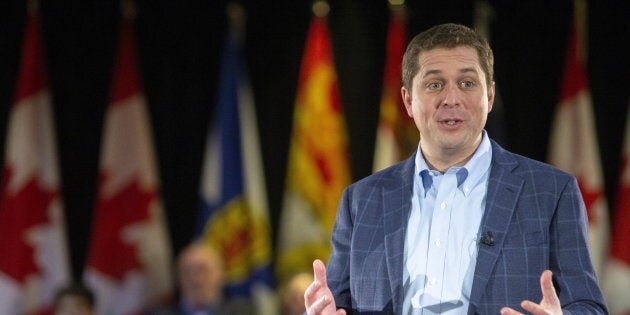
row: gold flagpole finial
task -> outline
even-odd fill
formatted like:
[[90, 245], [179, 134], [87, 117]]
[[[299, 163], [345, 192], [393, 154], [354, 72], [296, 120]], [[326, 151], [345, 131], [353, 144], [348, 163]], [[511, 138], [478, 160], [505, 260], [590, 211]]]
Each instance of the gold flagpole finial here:
[[124, 18], [132, 20], [136, 17], [137, 13], [137, 9], [134, 1], [130, 0], [122, 0], [121, 2], [122, 16]]
[[490, 25], [492, 20], [496, 17], [496, 13], [494, 9], [488, 0], [476, 0], [474, 3], [474, 9], [473, 24], [475, 30], [483, 37], [488, 41], [492, 38]]
[[405, 0], [388, 0], [388, 4], [391, 6], [401, 6], [405, 4]]
[[37, 0], [30, 0], [26, 2], [27, 8], [27, 12], [30, 13], [36, 12], [39, 8], [39, 1]]
[[577, 58], [585, 64], [588, 57], [588, 25], [587, 16], [588, 18], [587, 9], [587, 1], [583, 0], [574, 0], [574, 10], [575, 34], [577, 41]]
[[405, 4], [405, 0], [388, 0], [388, 6], [393, 14], [397, 17], [400, 18], [406, 19], [407, 15], [407, 10]]
[[329, 4], [326, 1], [320, 0], [313, 2], [312, 10], [315, 15], [319, 17], [326, 17], [328, 14], [330, 10]]
[[245, 9], [241, 3], [232, 1], [227, 4], [226, 8], [226, 12], [230, 26], [234, 29], [238, 42], [242, 41], [242, 37], [244, 36], [245, 31], [245, 27], [247, 15]]

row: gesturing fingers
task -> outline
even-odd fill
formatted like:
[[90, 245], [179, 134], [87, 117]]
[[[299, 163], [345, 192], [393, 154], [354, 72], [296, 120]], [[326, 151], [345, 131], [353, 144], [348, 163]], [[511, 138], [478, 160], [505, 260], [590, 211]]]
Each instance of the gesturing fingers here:
[[305, 302], [307, 306], [313, 303], [314, 303], [317, 298], [317, 293], [321, 287], [319, 283], [317, 281], [313, 281], [306, 289], [304, 294]]
[[307, 306], [307, 314], [323, 314], [324, 310], [330, 305], [332, 301], [330, 297], [327, 295], [323, 295], [318, 298], [309, 306]]
[[323, 287], [327, 287], [327, 282], [325, 265], [324, 264], [321, 260], [317, 259], [313, 262], [314, 278], [315, 282], [319, 282], [322, 286]]
[[523, 314], [511, 308], [507, 307], [503, 307], [500, 311], [500, 314], [503, 315], [521, 315]]
[[542, 274], [540, 279], [540, 283], [543, 296], [543, 301], [542, 299], [541, 304], [545, 305], [546, 304], [552, 307], [559, 307], [560, 303], [555, 289], [553, 285], [552, 276], [552, 272], [549, 270], [545, 270]]
[[325, 266], [320, 260], [316, 260], [313, 262], [314, 280], [307, 288], [304, 295], [305, 299], [305, 303], [307, 308], [311, 305], [317, 302], [318, 299], [321, 299], [322, 295], [327, 293], [326, 291], [327, 287]]
[[[561, 305], [552, 280], [553, 273], [549, 270], [545, 270], [541, 275], [540, 280], [541, 292], [543, 297], [539, 304], [528, 300], [521, 301], [521, 307], [525, 310], [535, 315], [541, 314], [562, 314]], [[516, 315], [521, 313], [509, 307], [505, 307], [500, 310], [502, 315]]]
[[537, 304], [533, 302], [529, 301], [526, 300], [521, 303], [521, 307], [526, 310], [532, 314], [538, 315], [538, 314], [542, 315], [549, 314], [554, 314], [549, 310], [544, 307], [540, 304]]
[[560, 302], [555, 289], [553, 285], [552, 276], [552, 272], [549, 270], [545, 270], [541, 275], [540, 280], [540, 284], [543, 297], [539, 304], [526, 300], [521, 303], [521, 307], [526, 310], [532, 314], [562, 314]]
[[325, 266], [322, 261], [316, 259], [313, 263], [314, 280], [305, 291], [304, 296], [305, 300], [304, 301], [307, 313], [308, 315], [321, 314], [323, 315], [328, 314], [345, 314], [345, 311], [341, 310], [336, 310], [336, 305], [331, 292], [327, 285], [326, 272]]

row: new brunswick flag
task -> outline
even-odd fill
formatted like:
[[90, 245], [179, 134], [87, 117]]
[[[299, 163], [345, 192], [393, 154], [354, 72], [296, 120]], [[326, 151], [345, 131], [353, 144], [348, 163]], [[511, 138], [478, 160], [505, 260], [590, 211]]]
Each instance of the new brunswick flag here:
[[220, 252], [226, 267], [226, 282], [225, 293], [228, 298], [251, 296], [260, 314], [266, 314], [269, 300], [264, 297], [269, 295], [273, 280], [271, 265], [271, 242], [266, 191], [253, 97], [247, 77], [241, 46], [241, 30], [237, 21], [232, 21], [232, 29], [223, 51], [217, 99], [214, 117], [206, 144], [205, 159], [202, 176], [200, 217], [197, 236]]
[[293, 120], [293, 129], [291, 137], [286, 183], [281, 216], [278, 250], [277, 271], [281, 282], [287, 279], [292, 275], [302, 271], [311, 272], [312, 262], [315, 258], [326, 260], [330, 254], [330, 239], [338, 203], [344, 188], [351, 182], [347, 146], [347, 136], [333, 61], [331, 41], [326, 24], [326, 18], [321, 16], [313, 16], [308, 33], [300, 71]]
[[55, 131], [53, 120], [51, 97], [48, 89], [40, 31], [39, 19], [36, 12], [30, 12], [27, 21], [13, 107], [9, 111], [4, 164], [0, 186], [0, 301], [0, 314], [14, 315], [19, 314], [44, 314], [51, 309], [55, 292], [59, 287], [67, 284], [70, 278], [67, 254], [66, 235], [62, 201], [60, 196]]
[[380, 107], [380, 115], [376, 138], [373, 171], [379, 171], [406, 158], [418, 148], [419, 134], [412, 118], [408, 116], [403, 104], [400, 90], [401, 86], [401, 66], [406, 44], [406, 38], [404, 8], [396, 6], [391, 9], [387, 41], [386, 61], [383, 82], [383, 88]]

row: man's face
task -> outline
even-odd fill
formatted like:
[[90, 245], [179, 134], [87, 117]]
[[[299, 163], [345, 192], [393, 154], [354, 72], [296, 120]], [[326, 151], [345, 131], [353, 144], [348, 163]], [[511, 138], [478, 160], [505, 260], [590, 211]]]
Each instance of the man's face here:
[[412, 92], [402, 87], [402, 95], [408, 115], [413, 118], [421, 136], [422, 149], [425, 154], [429, 153], [434, 156], [442, 156], [446, 154], [456, 154], [460, 152], [473, 152], [480, 142], [481, 138], [481, 133], [494, 100], [494, 86], [488, 88], [485, 75], [480, 65], [477, 52], [474, 48], [466, 46], [461, 46], [450, 49], [439, 48], [421, 52], [419, 56], [419, 69], [412, 82]]
[[214, 304], [219, 301], [223, 284], [223, 278], [222, 263], [217, 255], [205, 250], [200, 247], [193, 247], [184, 253], [180, 262], [179, 269], [180, 283], [183, 297], [194, 307], [204, 307], [210, 304]]

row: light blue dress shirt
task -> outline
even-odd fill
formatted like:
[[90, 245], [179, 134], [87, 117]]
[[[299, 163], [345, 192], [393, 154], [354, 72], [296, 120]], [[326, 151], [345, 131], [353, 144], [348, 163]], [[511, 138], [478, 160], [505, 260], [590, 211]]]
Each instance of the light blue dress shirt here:
[[489, 138], [483, 130], [482, 141], [471, 159], [462, 167], [451, 167], [443, 174], [434, 170], [430, 170], [419, 148], [416, 155], [414, 185], [411, 203], [412, 205], [405, 242], [405, 256], [403, 276], [404, 290], [403, 314], [467, 314], [478, 248], [479, 228], [485, 207], [492, 152]]

